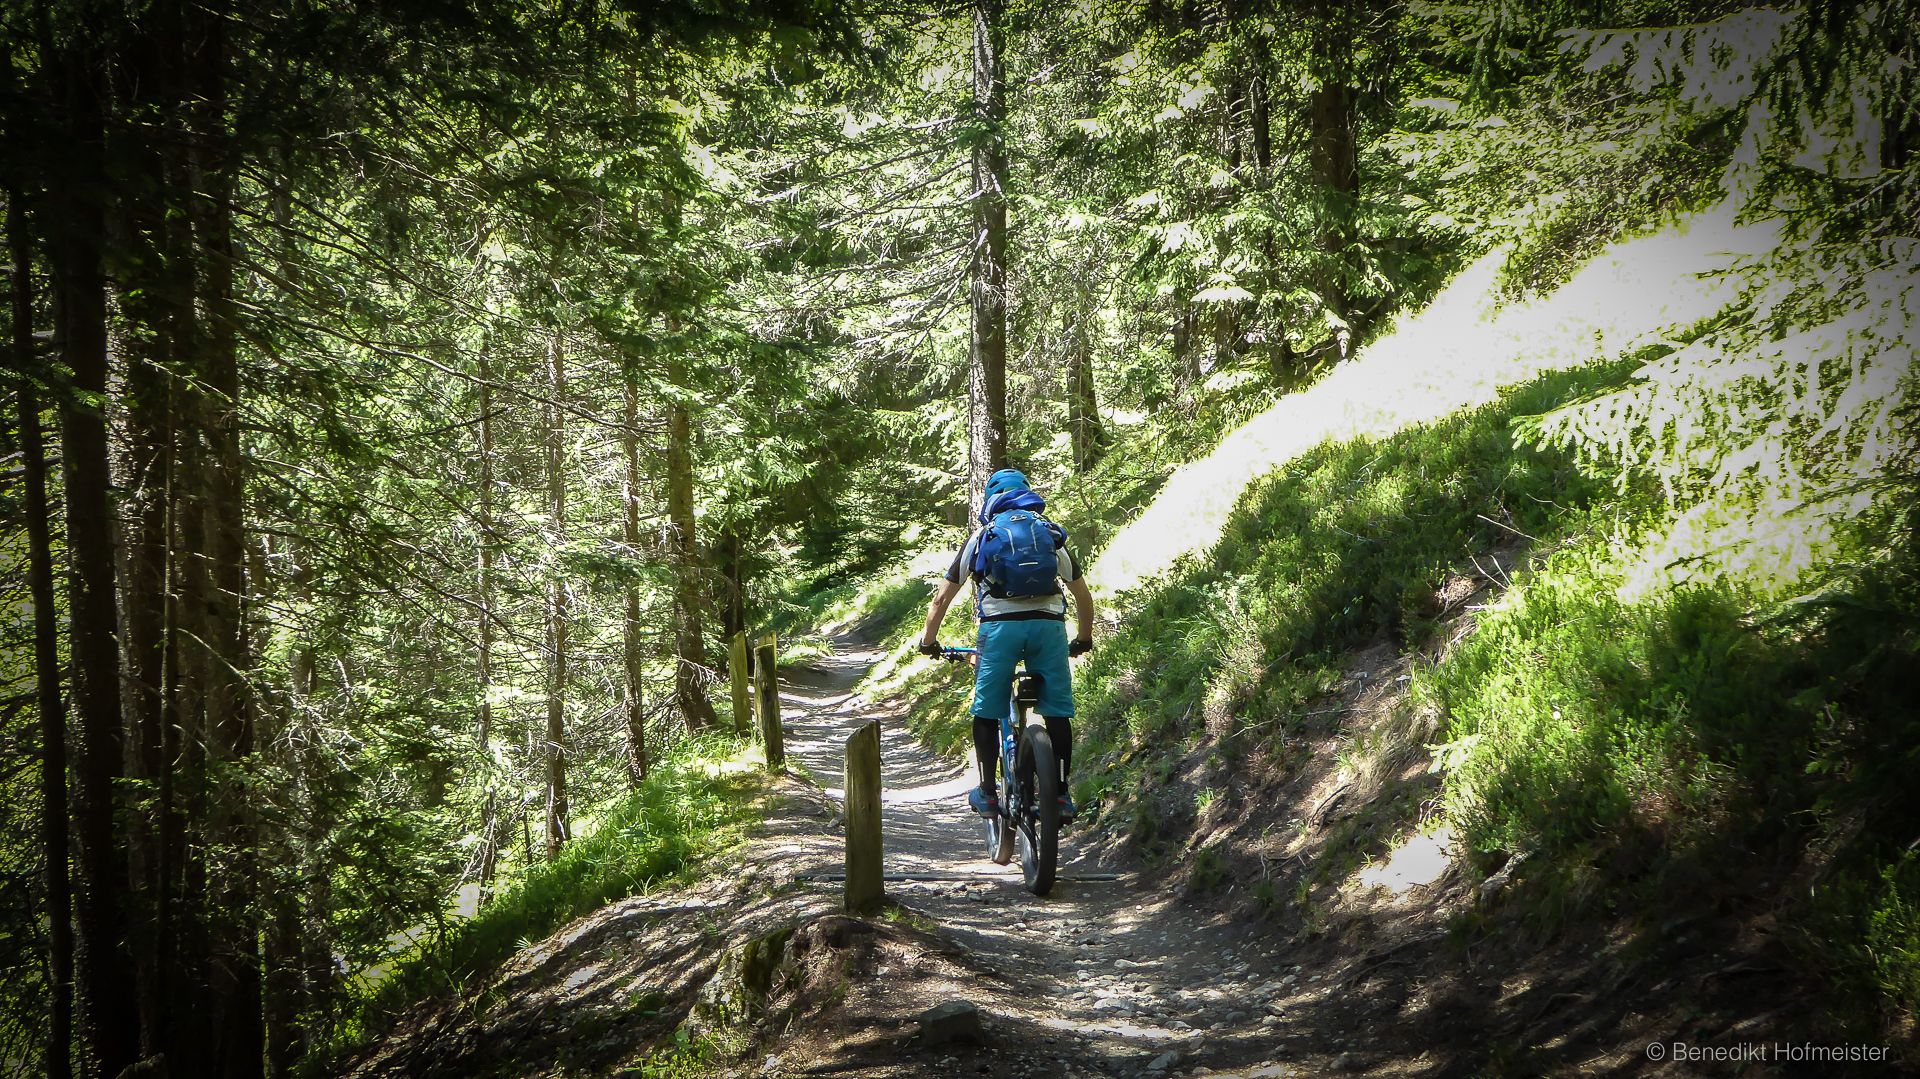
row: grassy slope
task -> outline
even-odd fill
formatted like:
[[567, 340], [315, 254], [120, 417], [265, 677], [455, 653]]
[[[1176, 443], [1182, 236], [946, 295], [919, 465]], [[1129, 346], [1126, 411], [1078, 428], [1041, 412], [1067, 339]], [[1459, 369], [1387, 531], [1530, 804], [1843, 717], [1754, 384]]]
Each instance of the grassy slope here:
[[596, 829], [566, 846], [556, 861], [534, 868], [524, 881], [502, 892], [471, 918], [457, 921], [396, 960], [384, 976], [364, 986], [356, 1008], [337, 1034], [337, 1050], [348, 1053], [390, 1025], [405, 1009], [420, 1001], [455, 993], [484, 976], [519, 949], [620, 898], [689, 883], [714, 863], [711, 857], [739, 841], [760, 812], [758, 795], [765, 783], [732, 738], [718, 737], [686, 741], [655, 763], [643, 787], [609, 810]]

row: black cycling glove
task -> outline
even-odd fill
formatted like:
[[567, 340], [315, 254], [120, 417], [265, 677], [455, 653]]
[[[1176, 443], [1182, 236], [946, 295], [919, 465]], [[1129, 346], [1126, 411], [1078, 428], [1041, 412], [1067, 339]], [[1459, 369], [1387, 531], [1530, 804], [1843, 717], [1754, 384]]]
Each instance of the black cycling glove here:
[[1071, 641], [1068, 648], [1069, 657], [1077, 657], [1091, 651], [1093, 647], [1093, 642], [1090, 638], [1077, 638]]
[[942, 649], [937, 640], [933, 642], [923, 642], [918, 645], [918, 651], [923, 655], [937, 658], [942, 655]]

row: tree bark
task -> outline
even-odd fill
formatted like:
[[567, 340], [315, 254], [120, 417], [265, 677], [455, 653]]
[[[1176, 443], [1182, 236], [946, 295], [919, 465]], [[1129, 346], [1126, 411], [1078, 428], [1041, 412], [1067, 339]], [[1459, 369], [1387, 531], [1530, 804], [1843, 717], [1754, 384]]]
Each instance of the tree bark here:
[[736, 517], [730, 521], [718, 546], [724, 557], [724, 593], [721, 620], [721, 639], [730, 641], [735, 634], [746, 629], [745, 594], [745, 578], [746, 574], [741, 533], [741, 522]]
[[48, 930], [48, 1038], [43, 1065], [48, 1079], [67, 1079], [72, 1073], [72, 900], [69, 879], [65, 711], [61, 683], [50, 529], [51, 515], [39, 400], [31, 372], [39, 368], [33, 355], [31, 249], [22, 195], [16, 191], [9, 193], [7, 228], [12, 257], [11, 342], [15, 369], [22, 373], [17, 384], [20, 440], [25, 485], [29, 588], [33, 605], [36, 690], [40, 719], [41, 752], [42, 842]]
[[[127, 492], [119, 584], [124, 666], [123, 705], [130, 741], [127, 767], [141, 794], [129, 816], [130, 908], [144, 1055], [165, 1054], [182, 1065], [180, 1049], [206, 1044], [200, 1036], [177, 1037], [183, 1029], [171, 1020], [178, 998], [193, 995], [198, 984], [182, 979], [174, 948], [177, 874], [187, 843], [173, 803], [176, 790], [168, 741], [178, 724], [173, 680], [178, 554], [174, 544], [180, 475], [175, 443], [192, 436], [179, 430], [183, 399], [192, 397], [192, 378], [177, 392], [176, 377], [190, 362], [193, 289], [189, 256], [192, 240], [180, 193], [185, 177], [179, 72], [180, 28], [177, 4], [157, 3], [127, 39], [115, 69], [118, 102], [126, 117], [112, 128], [118, 163], [117, 290], [122, 329], [124, 443], [122, 488]], [[207, 1009], [188, 1005], [185, 1015], [203, 1018]]]
[[[645, 781], [648, 769], [643, 686], [645, 659], [640, 588], [637, 582], [628, 584], [625, 594], [623, 630], [624, 685], [623, 714], [625, 718], [627, 763], [630, 781], [636, 789]], [[637, 559], [644, 543], [640, 530], [639, 505], [643, 478], [638, 433], [639, 411], [638, 373], [629, 367], [623, 377], [623, 418], [622, 445], [624, 458], [623, 537], [629, 557]]]
[[1195, 341], [1200, 314], [1187, 298], [1175, 299], [1176, 315], [1172, 333], [1172, 355], [1175, 381], [1178, 392], [1183, 395], [1191, 391], [1203, 376], [1201, 351]]
[[549, 391], [553, 403], [547, 407], [547, 434], [546, 457], [551, 537], [555, 559], [550, 576], [547, 627], [549, 658], [545, 752], [546, 774], [546, 857], [554, 861], [570, 837], [570, 817], [567, 797], [565, 712], [569, 657], [568, 624], [570, 599], [562, 556], [567, 540], [565, 462], [565, 412], [561, 407], [567, 392], [563, 343], [557, 331], [549, 346]]
[[127, 935], [128, 875], [123, 851], [115, 840], [115, 783], [123, 773], [123, 742], [113, 544], [114, 526], [106, 423], [100, 406], [107, 389], [107, 312], [103, 257], [105, 238], [103, 137], [105, 88], [101, 60], [83, 32], [53, 54], [53, 75], [64, 140], [62, 174], [51, 178], [46, 231], [53, 275], [57, 341], [76, 390], [61, 402], [60, 421], [66, 507], [72, 704], [77, 736], [74, 755], [73, 836], [79, 880], [75, 916], [82, 1041], [95, 1069], [113, 1076], [136, 1061], [139, 1053], [139, 1021]]
[[689, 379], [683, 361], [674, 360], [672, 381], [681, 391], [668, 404], [668, 444], [667, 461], [668, 505], [675, 570], [676, 699], [688, 729], [693, 732], [714, 726], [718, 722], [701, 679], [707, 667], [700, 613], [702, 593], [694, 508], [691, 415], [684, 398]]
[[1249, 79], [1247, 94], [1252, 147], [1256, 172], [1256, 182], [1264, 189], [1270, 182], [1272, 166], [1272, 133], [1267, 82], [1264, 72], [1256, 71]]
[[1007, 309], [1006, 279], [1008, 158], [1005, 143], [1004, 31], [1002, 25], [1003, 0], [973, 0], [973, 119], [979, 131], [972, 153], [973, 225], [970, 283], [971, 328], [969, 378], [969, 520], [981, 503], [987, 478], [1007, 463], [1007, 405], [1006, 401]]
[[[330, 881], [332, 869], [327, 850], [334, 822], [322, 788], [329, 762], [313, 717], [316, 653], [311, 638], [303, 633], [291, 647], [285, 684], [269, 692], [261, 705], [261, 753], [275, 755], [286, 780], [275, 800], [285, 807], [284, 816], [260, 826], [259, 847], [284, 867], [279, 886], [262, 888], [262, 905], [268, 913], [262, 935], [264, 1016], [267, 1033], [266, 1073], [277, 1078], [295, 1073], [299, 1060], [325, 1037], [317, 1017], [331, 993], [327, 972], [332, 969]], [[310, 582], [301, 547], [292, 539], [251, 543], [248, 554], [250, 587], [255, 594], [276, 594], [301, 609], [313, 602]], [[250, 611], [251, 655], [262, 655], [272, 630], [257, 610]], [[289, 567], [274, 584], [267, 567], [275, 564]]]
[[248, 782], [257, 767], [257, 703], [246, 680], [252, 664], [248, 624], [245, 454], [242, 443], [231, 215], [233, 158], [227, 122], [227, 62], [225, 4], [214, 1], [193, 6], [185, 69], [196, 74], [191, 113], [194, 137], [188, 141], [193, 235], [199, 240], [197, 279], [200, 313], [197, 367], [205, 389], [199, 396], [203, 439], [207, 584], [205, 690], [206, 729], [213, 739], [209, 754], [219, 761], [208, 829], [223, 850], [224, 863], [209, 881], [209, 930], [215, 944], [208, 970], [216, 1042], [211, 1053], [219, 1074], [237, 1079], [261, 1074], [267, 1037], [264, 1024], [256, 817]]
[[494, 546], [496, 538], [493, 497], [494, 478], [493, 467], [494, 448], [492, 375], [489, 345], [483, 344], [479, 353], [478, 442], [478, 506], [476, 570], [477, 641], [476, 674], [478, 692], [476, 745], [486, 786], [483, 801], [478, 874], [479, 904], [489, 901], [499, 853], [498, 795], [493, 762], [493, 708], [492, 704], [494, 625]]

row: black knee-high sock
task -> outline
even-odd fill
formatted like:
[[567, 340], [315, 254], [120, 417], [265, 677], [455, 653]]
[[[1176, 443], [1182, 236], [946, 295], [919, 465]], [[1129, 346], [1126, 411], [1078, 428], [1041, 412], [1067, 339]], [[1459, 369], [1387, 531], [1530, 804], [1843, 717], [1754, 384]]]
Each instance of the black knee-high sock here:
[[999, 725], [997, 720], [975, 715], [973, 719], [973, 738], [980, 785], [990, 790], [994, 788], [997, 774], [997, 762], [999, 758]]
[[1063, 780], [1070, 777], [1072, 754], [1072, 726], [1070, 717], [1050, 717], [1044, 717], [1055, 754], [1059, 761]]

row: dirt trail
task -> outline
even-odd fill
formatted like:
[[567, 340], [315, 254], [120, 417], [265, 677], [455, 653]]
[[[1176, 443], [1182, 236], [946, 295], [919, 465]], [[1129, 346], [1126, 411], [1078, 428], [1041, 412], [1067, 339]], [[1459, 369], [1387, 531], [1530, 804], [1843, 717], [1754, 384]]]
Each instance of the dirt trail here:
[[[1072, 829], [1063, 837], [1061, 880], [1047, 899], [1026, 892], [1016, 865], [1001, 868], [986, 858], [980, 821], [963, 807], [971, 770], [933, 754], [911, 736], [902, 718], [852, 696], [852, 688], [877, 655], [845, 642], [837, 653], [786, 674], [783, 697], [788, 754], [837, 798], [846, 737], [871, 718], [881, 721], [886, 872], [944, 878], [888, 883], [888, 895], [904, 909], [901, 920], [953, 945], [946, 963], [906, 954], [853, 978], [831, 1033], [797, 1031], [762, 1068], [766, 1074], [945, 1076], [988, 1071], [1001, 1076], [1313, 1075], [1333, 1070], [1365, 1071], [1358, 1023], [1348, 1022], [1334, 993], [1317, 989], [1318, 975], [1289, 964], [1274, 942], [1188, 906], [1125, 863], [1102, 861]], [[910, 1018], [929, 1006], [955, 999], [973, 1001], [983, 1014], [987, 1044], [922, 1045]], [[1329, 1029], [1351, 1033], [1355, 1044], [1325, 1043]], [[837, 860], [801, 873], [839, 871]], [[1116, 881], [1074, 878], [1115, 872]]]

